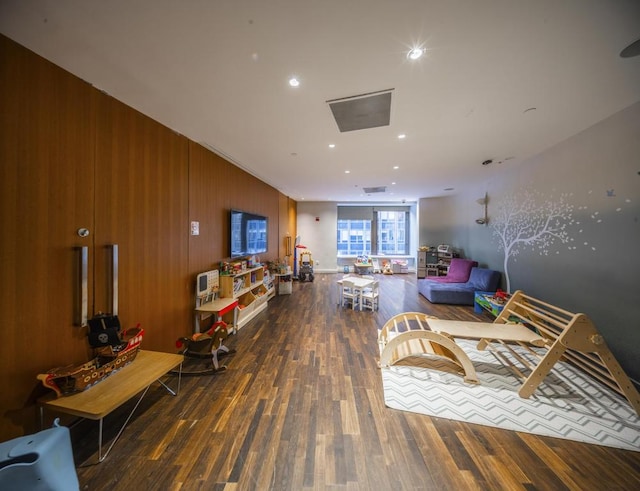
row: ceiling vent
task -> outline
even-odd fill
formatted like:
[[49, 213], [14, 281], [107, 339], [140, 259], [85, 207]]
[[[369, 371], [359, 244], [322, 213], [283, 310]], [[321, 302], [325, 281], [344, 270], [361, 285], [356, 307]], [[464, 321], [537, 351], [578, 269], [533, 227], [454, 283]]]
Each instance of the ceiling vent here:
[[395, 89], [387, 89], [387, 90], [364, 94], [343, 98], [330, 100], [326, 101], [329, 105], [334, 117], [340, 132], [346, 132], [390, 125], [391, 92]]
[[376, 187], [363, 187], [363, 189], [364, 193], [369, 194], [378, 193], [382, 193], [386, 192], [386, 186], [378, 186]]

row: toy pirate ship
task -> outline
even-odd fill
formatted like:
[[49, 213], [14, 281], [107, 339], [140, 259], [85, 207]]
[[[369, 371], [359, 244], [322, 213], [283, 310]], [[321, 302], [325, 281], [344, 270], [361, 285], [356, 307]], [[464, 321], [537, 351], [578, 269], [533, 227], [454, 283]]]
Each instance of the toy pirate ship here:
[[143, 329], [138, 326], [128, 329], [121, 333], [118, 316], [106, 314], [100, 314], [89, 320], [88, 340], [94, 351], [95, 357], [87, 363], [51, 369], [46, 373], [37, 376], [44, 386], [55, 391], [58, 397], [64, 396], [83, 391], [103, 380], [117, 370], [127, 365], [133, 361], [138, 353], [144, 333]]

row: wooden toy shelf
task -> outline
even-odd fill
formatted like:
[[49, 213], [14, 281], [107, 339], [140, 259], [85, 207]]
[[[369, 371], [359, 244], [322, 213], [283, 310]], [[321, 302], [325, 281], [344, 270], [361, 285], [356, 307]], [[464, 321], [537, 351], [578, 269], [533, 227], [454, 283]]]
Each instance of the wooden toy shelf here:
[[[267, 308], [267, 303], [270, 298], [274, 296], [275, 290], [268, 280], [265, 284], [265, 277], [269, 274], [262, 265], [233, 274], [225, 275], [220, 275], [220, 294], [221, 298], [232, 298], [238, 300], [238, 311], [235, 329], [239, 329], [245, 325], [262, 311]], [[229, 322], [226, 318], [225, 321]]]

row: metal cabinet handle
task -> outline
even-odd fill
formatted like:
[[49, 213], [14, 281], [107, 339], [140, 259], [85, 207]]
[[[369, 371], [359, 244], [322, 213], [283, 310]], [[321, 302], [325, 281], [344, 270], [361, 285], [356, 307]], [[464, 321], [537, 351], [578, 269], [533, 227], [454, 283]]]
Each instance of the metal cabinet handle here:
[[112, 259], [111, 263], [112, 267], [111, 273], [112, 285], [112, 298], [111, 313], [114, 315], [118, 315], [118, 278], [119, 260], [118, 255], [119, 249], [117, 244], [113, 244], [109, 246], [112, 250]]
[[79, 257], [78, 280], [78, 289], [76, 297], [77, 298], [74, 316], [74, 325], [79, 326], [86, 326], [88, 321], [88, 247], [86, 246], [76, 248]]

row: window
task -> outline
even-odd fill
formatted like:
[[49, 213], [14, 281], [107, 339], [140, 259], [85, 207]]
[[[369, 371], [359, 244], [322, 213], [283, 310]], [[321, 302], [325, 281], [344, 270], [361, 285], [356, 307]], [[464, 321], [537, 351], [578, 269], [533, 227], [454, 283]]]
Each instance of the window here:
[[408, 254], [408, 235], [409, 211], [378, 211], [375, 216], [377, 219], [377, 254], [392, 255], [403, 255]]
[[371, 247], [371, 220], [364, 220], [360, 219], [350, 220], [338, 220], [338, 241], [337, 245], [338, 251], [338, 255], [347, 256], [370, 255]]
[[354, 206], [350, 207], [338, 207], [337, 234], [337, 244], [338, 256], [379, 255], [407, 255], [409, 250], [409, 222], [410, 214], [409, 207], [365, 207]]

